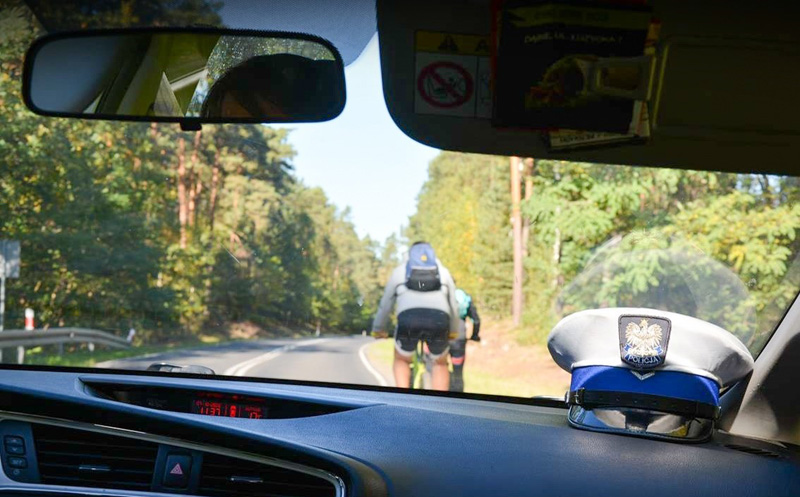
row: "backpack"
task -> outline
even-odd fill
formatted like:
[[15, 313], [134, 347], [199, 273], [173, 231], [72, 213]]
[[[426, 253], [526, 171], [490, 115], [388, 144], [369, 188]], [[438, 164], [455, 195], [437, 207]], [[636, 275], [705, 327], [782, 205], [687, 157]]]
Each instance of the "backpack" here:
[[455, 296], [458, 307], [458, 311], [459, 317], [462, 320], [466, 319], [471, 302], [471, 296], [462, 289], [458, 288], [455, 293]]
[[421, 243], [411, 247], [408, 261], [406, 265], [406, 287], [410, 290], [424, 292], [439, 290], [441, 287], [441, 282], [435, 254], [433, 249], [428, 243]]

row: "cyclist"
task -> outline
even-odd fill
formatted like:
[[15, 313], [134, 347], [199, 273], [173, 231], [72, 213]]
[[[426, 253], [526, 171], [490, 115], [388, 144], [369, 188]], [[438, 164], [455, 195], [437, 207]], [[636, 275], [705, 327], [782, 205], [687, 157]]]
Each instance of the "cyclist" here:
[[460, 321], [458, 336], [449, 343], [451, 361], [453, 369], [450, 379], [450, 391], [459, 392], [463, 392], [464, 388], [463, 371], [466, 353], [466, 319], [469, 318], [473, 324], [470, 340], [476, 341], [480, 341], [480, 319], [474, 302], [471, 296], [461, 288], [456, 289], [456, 298]]
[[447, 359], [450, 332], [457, 333], [459, 326], [458, 308], [455, 298], [455, 285], [448, 269], [437, 260], [433, 248], [426, 242], [421, 241], [413, 244], [410, 248], [407, 261], [394, 269], [386, 285], [372, 328], [374, 336], [388, 336], [383, 331], [393, 307], [397, 305], [397, 325], [394, 336], [395, 346], [393, 369], [397, 388], [409, 388], [411, 383], [410, 365], [420, 339], [426, 344], [434, 362], [431, 381], [433, 390], [449, 390], [449, 373]]

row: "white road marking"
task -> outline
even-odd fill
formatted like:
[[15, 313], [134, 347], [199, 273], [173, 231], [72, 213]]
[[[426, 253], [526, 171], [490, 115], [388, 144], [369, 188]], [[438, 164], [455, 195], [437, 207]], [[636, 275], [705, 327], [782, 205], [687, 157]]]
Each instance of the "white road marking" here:
[[375, 378], [378, 382], [380, 386], [388, 386], [388, 383], [381, 373], [378, 372], [371, 364], [366, 356], [365, 351], [367, 347], [373, 343], [367, 343], [359, 348], [359, 357], [362, 363], [365, 367]]
[[283, 353], [301, 347], [317, 344], [328, 341], [330, 339], [311, 339], [279, 347], [259, 356], [237, 364], [225, 370], [222, 374], [228, 376], [244, 376], [252, 369], [277, 357]]

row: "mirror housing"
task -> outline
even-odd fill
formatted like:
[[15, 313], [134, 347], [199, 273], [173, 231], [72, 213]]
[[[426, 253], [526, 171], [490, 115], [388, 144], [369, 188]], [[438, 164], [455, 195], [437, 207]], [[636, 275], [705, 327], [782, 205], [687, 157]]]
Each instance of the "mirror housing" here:
[[327, 121], [339, 115], [345, 106], [344, 64], [336, 48], [321, 38], [293, 33], [242, 31], [215, 29], [156, 28], [152, 29], [120, 29], [71, 32], [45, 36], [35, 41], [26, 55], [23, 82], [23, 95], [26, 105], [35, 113], [46, 116], [153, 122], [178, 122], [186, 129], [197, 129], [203, 123], [274, 123]]

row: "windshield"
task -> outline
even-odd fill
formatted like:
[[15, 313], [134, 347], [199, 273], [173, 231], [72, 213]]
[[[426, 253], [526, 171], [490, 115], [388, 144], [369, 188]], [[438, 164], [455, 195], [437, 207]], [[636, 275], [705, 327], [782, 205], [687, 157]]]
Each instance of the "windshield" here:
[[[488, 156], [435, 150], [409, 139], [393, 124], [383, 100], [376, 38], [346, 67], [347, 106], [341, 116], [327, 123], [284, 126], [230, 125], [185, 132], [175, 125], [42, 118], [27, 111], [19, 95], [23, 56], [30, 43], [45, 31], [27, 8], [13, 2], [0, 8], [0, 227], [5, 305], [1, 325], [7, 337], [26, 335], [2, 349], [3, 363], [142, 369], [157, 363], [204, 366], [219, 374], [394, 387], [393, 358], [397, 350], [417, 347], [392, 340], [403, 304], [385, 296], [393, 277], [428, 284], [430, 274], [415, 274], [406, 267], [422, 252], [409, 247], [423, 240], [439, 264], [434, 285], [459, 287], [458, 324], [445, 344], [431, 344], [428, 354], [447, 353], [451, 380], [466, 392], [526, 397], [542, 395], [563, 396], [570, 377], [552, 361], [545, 345], [548, 333], [561, 317], [580, 310], [607, 307], [646, 307], [685, 314], [717, 324], [736, 335], [755, 356], [761, 351], [800, 289], [800, 240], [800, 182], [797, 178]], [[514, 275], [514, 241], [517, 228], [522, 258], [521, 274]], [[523, 304], [517, 316], [512, 310], [516, 280]], [[389, 339], [374, 339], [372, 332], [383, 332]]]

